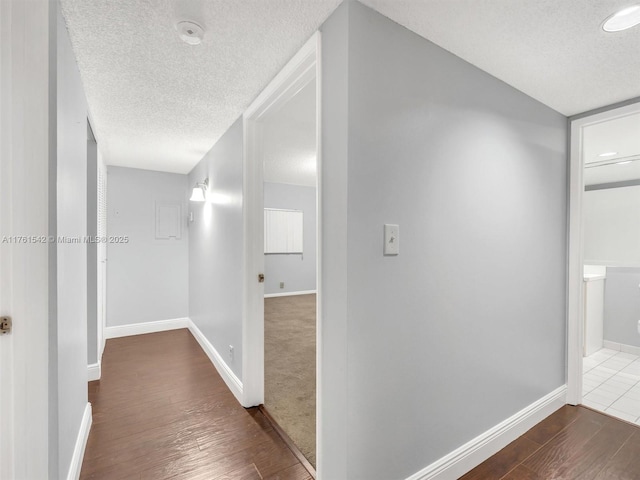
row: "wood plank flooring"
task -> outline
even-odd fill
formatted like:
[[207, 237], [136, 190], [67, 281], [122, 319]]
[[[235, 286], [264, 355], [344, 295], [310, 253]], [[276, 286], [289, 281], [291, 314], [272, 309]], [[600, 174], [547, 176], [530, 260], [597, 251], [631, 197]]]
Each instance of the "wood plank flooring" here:
[[462, 477], [462, 480], [547, 480], [551, 479], [564, 480], [574, 479], [587, 480], [640, 480], [640, 427], [616, 419], [584, 407], [574, 407], [566, 405], [560, 409], [483, 463]]
[[93, 422], [82, 466], [81, 479], [196, 480], [311, 480], [311, 477], [257, 408], [245, 409], [241, 407], [187, 328], [173, 331], [108, 340], [103, 358], [101, 381], [89, 382], [89, 399], [93, 408]]

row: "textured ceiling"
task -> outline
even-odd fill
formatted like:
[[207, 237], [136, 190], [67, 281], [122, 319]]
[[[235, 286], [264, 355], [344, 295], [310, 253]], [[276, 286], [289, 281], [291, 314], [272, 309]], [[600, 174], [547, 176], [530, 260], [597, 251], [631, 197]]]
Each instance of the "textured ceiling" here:
[[617, 33], [605, 33], [600, 26], [607, 16], [638, 0], [361, 0], [366, 4], [388, 17], [563, 114], [568, 116], [640, 96], [640, 27]]
[[316, 187], [316, 101], [315, 90], [316, 84], [315, 79], [299, 92], [281, 108], [274, 112], [270, 111], [262, 118], [263, 128], [264, 181], [269, 182]]
[[[63, 9], [85, 87], [95, 131], [108, 164], [185, 173], [194, 166], [329, 15], [342, 0], [61, 0]], [[604, 34], [599, 25], [609, 14], [629, 4], [629, 0], [361, 0], [365, 4], [565, 115], [570, 115], [640, 96], [640, 27], [615, 34]], [[188, 46], [180, 40], [173, 25], [186, 18], [204, 25], [206, 32], [202, 45]]]
[[[188, 173], [323, 22], [342, 0], [62, 0], [61, 4], [81, 72], [96, 135], [108, 164], [181, 173]], [[206, 31], [202, 45], [190, 46], [179, 40], [175, 25], [179, 20], [191, 20], [205, 27]]]

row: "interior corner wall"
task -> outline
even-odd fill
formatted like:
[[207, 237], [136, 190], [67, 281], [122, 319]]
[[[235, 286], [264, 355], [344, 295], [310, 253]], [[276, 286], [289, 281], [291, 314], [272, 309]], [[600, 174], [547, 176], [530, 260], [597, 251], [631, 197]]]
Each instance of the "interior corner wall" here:
[[[187, 175], [122, 167], [108, 166], [107, 215], [107, 309], [106, 328], [110, 327], [157, 321], [188, 318], [188, 272]], [[180, 206], [180, 238], [156, 238], [156, 205], [166, 203]]]
[[[337, 16], [323, 26], [323, 174], [323, 239], [323, 364], [322, 381], [336, 380], [322, 392], [324, 412], [322, 422], [325, 463], [346, 464], [346, 470], [323, 478], [382, 480], [407, 478], [565, 384], [566, 338], [566, 219], [567, 118], [359, 3], [350, 1]], [[400, 255], [383, 256], [383, 224], [400, 224]], [[345, 450], [340, 454], [328, 443], [333, 440]], [[340, 445], [339, 434], [346, 434], [346, 445]], [[334, 400], [344, 399], [343, 412]], [[340, 339], [346, 327], [347, 345]], [[327, 358], [334, 348], [338, 357]], [[347, 355], [341, 366], [335, 361]]]
[[74, 450], [87, 402], [87, 249], [84, 239], [87, 233], [87, 105], [79, 72], [63, 18], [58, 5], [57, 22], [57, 243], [57, 376], [56, 382], [58, 411], [57, 419], [58, 477], [62, 479], [68, 477]]
[[[298, 210], [303, 212], [303, 254], [275, 254], [265, 255], [265, 294], [281, 294], [296, 292], [316, 290], [316, 242], [316, 189], [311, 187], [264, 182], [264, 207], [268, 208]], [[280, 289], [280, 282], [284, 282], [284, 287]]]
[[[243, 245], [243, 125], [241, 117], [229, 129], [189, 174], [189, 189], [209, 178], [208, 202], [189, 202], [189, 209], [193, 216], [193, 222], [189, 223], [189, 315], [191, 319], [213, 346], [237, 377], [242, 381], [242, 346], [243, 282], [242, 277]], [[229, 344], [235, 346], [233, 359], [228, 354]]]

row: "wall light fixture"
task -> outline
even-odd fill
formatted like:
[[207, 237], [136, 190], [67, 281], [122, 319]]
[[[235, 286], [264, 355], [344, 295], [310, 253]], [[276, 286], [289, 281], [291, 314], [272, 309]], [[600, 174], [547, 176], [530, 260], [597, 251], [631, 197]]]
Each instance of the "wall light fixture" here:
[[209, 181], [206, 177], [202, 183], [196, 183], [192, 191], [192, 194], [189, 201], [200, 202], [204, 202], [206, 199], [206, 193], [208, 189]]

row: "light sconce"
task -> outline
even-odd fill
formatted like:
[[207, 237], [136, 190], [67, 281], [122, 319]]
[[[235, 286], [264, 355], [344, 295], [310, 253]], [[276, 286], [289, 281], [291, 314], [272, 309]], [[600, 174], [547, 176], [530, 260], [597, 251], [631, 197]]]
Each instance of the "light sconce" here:
[[192, 191], [192, 194], [189, 201], [200, 202], [204, 202], [206, 199], [206, 193], [208, 189], [209, 182], [208, 178], [204, 178], [206, 179], [200, 183], [196, 183]]

